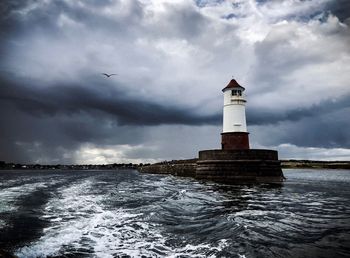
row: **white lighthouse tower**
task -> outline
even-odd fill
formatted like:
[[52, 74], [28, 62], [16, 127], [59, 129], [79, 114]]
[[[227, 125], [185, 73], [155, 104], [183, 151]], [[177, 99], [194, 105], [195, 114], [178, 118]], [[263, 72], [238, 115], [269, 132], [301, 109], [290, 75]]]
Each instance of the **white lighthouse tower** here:
[[223, 121], [222, 144], [222, 150], [239, 149], [249, 149], [249, 139], [247, 130], [245, 110], [245, 105], [246, 101], [244, 97], [244, 92], [245, 88], [238, 84], [236, 80], [232, 79], [226, 87], [222, 90], [224, 94]]

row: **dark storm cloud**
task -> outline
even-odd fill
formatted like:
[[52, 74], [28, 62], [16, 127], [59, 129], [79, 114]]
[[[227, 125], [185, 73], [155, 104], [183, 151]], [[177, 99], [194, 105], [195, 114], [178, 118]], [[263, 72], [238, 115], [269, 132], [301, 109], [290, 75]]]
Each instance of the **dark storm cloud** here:
[[143, 15], [143, 10], [141, 4], [137, 1], [130, 1], [127, 10], [123, 10], [128, 14], [118, 19], [114, 19], [95, 11], [113, 4], [118, 6], [118, 2], [105, 0], [103, 1], [84, 1], [84, 9], [81, 5], [77, 5], [73, 2], [69, 3], [66, 1], [52, 1], [44, 2], [37, 0], [26, 0], [22, 1], [3, 1], [0, 5], [0, 13], [3, 15], [0, 19], [0, 25], [3, 30], [3, 33], [7, 32], [13, 34], [22, 34], [41, 32], [45, 32], [49, 35], [64, 36], [64, 32], [57, 22], [61, 15], [64, 15], [73, 21], [83, 24], [91, 30], [100, 30], [122, 34], [128, 33], [128, 29], [132, 27], [131, 24], [138, 24]]
[[1, 1], [0, 4], [0, 20], [2, 21], [1, 26], [5, 27], [3, 23], [5, 21], [11, 18], [11, 12], [18, 9], [18, 8], [22, 7], [27, 3], [30, 1], [12, 0], [14, 1]]
[[170, 124], [185, 124], [190, 125], [211, 124], [215, 124], [219, 122], [220, 118], [217, 114], [211, 115], [200, 115], [191, 110], [174, 106], [167, 106], [135, 97], [132, 98], [128, 97], [119, 90], [111, 88], [107, 89], [97, 84], [95, 88], [78, 85], [67, 85], [63, 84], [43, 88], [22, 86], [30, 82], [13, 83], [12, 81], [3, 79], [1, 82], [1, 88], [0, 99], [3, 101], [8, 101], [21, 110], [33, 116], [48, 116], [76, 114], [81, 112], [94, 114], [98, 113], [115, 119], [119, 125], [147, 125]]
[[[124, 85], [120, 85], [119, 90], [105, 82], [105, 78], [99, 74], [100, 80], [87, 78], [86, 74], [95, 73], [88, 71], [78, 76], [86, 81], [73, 82], [68, 79], [50, 79], [51, 74], [47, 74], [48, 80], [44, 78], [37, 78], [21, 77], [8, 67], [8, 62], [14, 62], [25, 69], [27, 74], [31, 72], [31, 64], [23, 64], [23, 53], [34, 51], [27, 44], [28, 38], [35, 38], [35, 34], [43, 41], [57, 43], [69, 42], [75, 36], [68, 30], [62, 29], [57, 22], [62, 14], [78, 24], [84, 24], [82, 31], [77, 31], [78, 35], [87, 31], [99, 32], [108, 41], [109, 34], [116, 34], [121, 38], [127, 39], [128, 30], [136, 29], [135, 24], [141, 27], [139, 23], [143, 15], [143, 10], [139, 2], [133, 1], [127, 4], [128, 11], [123, 8], [123, 16], [115, 15], [111, 17], [95, 11], [111, 4], [115, 7], [122, 3], [113, 1], [84, 1], [85, 8], [63, 1], [51, 1], [44, 3], [40, 1], [2, 1], [0, 23], [2, 36], [0, 42], [3, 57], [0, 63], [0, 113], [2, 120], [0, 127], [0, 158], [8, 161], [31, 162], [38, 160], [48, 163], [74, 163], [74, 157], [65, 154], [78, 149], [83, 143], [91, 143], [97, 146], [110, 145], [138, 145], [144, 141], [143, 126], [153, 126], [163, 124], [185, 124], [194, 125], [217, 124], [221, 122], [221, 114], [204, 115], [196, 113], [193, 109], [176, 106], [176, 103], [171, 105], [162, 104], [155, 100], [145, 99], [143, 96], [120, 90]], [[179, 26], [174, 26], [173, 35], [184, 33], [177, 29], [185, 25], [187, 29], [183, 35], [191, 35], [201, 28], [197, 27], [201, 20], [201, 16], [185, 9], [168, 6], [180, 15], [181, 19], [176, 15], [172, 17], [180, 22]], [[14, 59], [12, 53], [18, 53], [18, 49], [25, 51]], [[72, 54], [67, 43], [66, 47], [67, 53], [61, 53], [68, 56]], [[39, 51], [37, 56], [31, 56], [39, 60], [44, 55]], [[128, 85], [124, 88], [139, 88], [140, 85]], [[46, 54], [54, 53], [55, 49], [50, 49]], [[56, 69], [55, 64], [51, 63], [51, 69]], [[81, 40], [82, 45], [90, 42]], [[53, 56], [60, 59], [60, 53]], [[191, 18], [197, 21], [191, 23]], [[67, 65], [74, 67], [72, 63]], [[47, 43], [48, 49], [51, 44]], [[174, 21], [170, 22], [175, 25]]]
[[[341, 22], [343, 22], [350, 17], [350, 1], [346, 0], [331, 0], [322, 4], [322, 0], [317, 4], [313, 6], [313, 8], [308, 10], [308, 12], [303, 13], [299, 12], [293, 13], [280, 17], [281, 19], [290, 20], [296, 20], [304, 22], [314, 18], [323, 19], [327, 17], [322, 17], [322, 14], [332, 13], [334, 15], [338, 17]], [[292, 4], [299, 5], [303, 4], [306, 5], [313, 1], [307, 1], [301, 0], [297, 1], [285, 0], [255, 0], [255, 1], [259, 7], [264, 7], [264, 5], [275, 4], [281, 4], [280, 9], [288, 9], [287, 6]]]
[[102, 82], [106, 80], [101, 76], [101, 84], [95, 83], [93, 87], [77, 85], [67, 85], [63, 84], [47, 87], [40, 87], [30, 80], [6, 78], [10, 75], [2, 74], [0, 84], [0, 113], [2, 120], [0, 127], [0, 156], [6, 160], [20, 162], [34, 162], [38, 159], [51, 163], [74, 163], [73, 157], [63, 155], [68, 151], [76, 149], [83, 143], [89, 142], [99, 145], [123, 144], [136, 145], [143, 141], [142, 127], [164, 124], [186, 124], [190, 125], [219, 124], [221, 120], [221, 114], [205, 115], [196, 114], [193, 110], [171, 106], [167, 106], [135, 97], [131, 97], [119, 90], [110, 88]]
[[[45, 158], [54, 163], [74, 163], [72, 157], [63, 158], [66, 151], [79, 148], [80, 144], [87, 142], [92, 142], [96, 144], [135, 144], [144, 141], [142, 133], [135, 128], [139, 127], [167, 124], [199, 125], [204, 124], [221, 125], [221, 112], [205, 116], [196, 114], [190, 109], [166, 106], [137, 98], [129, 97], [119, 90], [110, 88], [102, 83], [97, 87], [91, 87], [76, 85], [59, 85], [42, 88], [35, 86], [28, 79], [25, 87], [22, 79], [20, 84], [10, 79], [2, 79], [0, 95], [0, 112], [2, 119], [0, 130], [2, 137], [0, 143], [1, 155], [3, 159], [10, 160], [33, 162], [45, 152]], [[275, 135], [273, 144], [286, 141], [299, 146], [337, 147], [349, 145], [350, 139], [347, 129], [349, 125], [348, 120], [340, 119], [346, 115], [346, 109], [350, 104], [350, 97], [345, 97], [339, 100], [322, 102], [309, 108], [292, 110], [285, 112], [278, 110], [266, 112], [248, 107], [247, 116], [249, 126], [260, 125], [280, 125], [284, 123], [295, 122], [290, 128], [281, 129], [289, 134]], [[345, 110], [337, 115], [337, 110]], [[324, 130], [319, 130], [320, 126]]]
[[[313, 17], [321, 10], [325, 18], [330, 12], [343, 21], [348, 17], [349, 1], [331, 1], [326, 7], [322, 1], [277, 1], [259, 0], [253, 9], [253, 2], [245, 1], [232, 5], [224, 1], [186, 1], [179, 3], [168, 2], [163, 4], [133, 1], [92, 0], [80, 1], [0, 1], [0, 114], [2, 121], [0, 127], [0, 159], [26, 162], [39, 161], [73, 163], [75, 158], [67, 154], [79, 151], [84, 144], [91, 144], [91, 149], [119, 145], [133, 146], [132, 150], [125, 148], [125, 154], [132, 158], [145, 157], [152, 158], [150, 154], [163, 158], [170, 145], [175, 145], [166, 157], [176, 158], [190, 152], [194, 145], [207, 148], [206, 144], [216, 138], [206, 132], [217, 133], [218, 143], [222, 117], [220, 87], [216, 96], [216, 83], [233, 72], [247, 79], [249, 92], [247, 110], [248, 127], [256, 127], [260, 132], [269, 127], [279, 128], [271, 138], [263, 136], [256, 141], [276, 145], [286, 142], [300, 146], [342, 147], [349, 146], [349, 135], [345, 129], [350, 127], [347, 117], [350, 98], [342, 82], [347, 80], [337, 74], [329, 76], [338, 80], [323, 80], [328, 84], [314, 82], [308, 77], [316, 77], [315, 72], [310, 76], [310, 67], [319, 74], [344, 70], [348, 47], [345, 46], [347, 29], [336, 20], [312, 21]], [[345, 93], [343, 98], [339, 95], [317, 98], [322, 87]], [[303, 96], [310, 101], [299, 101], [288, 88], [302, 93], [304, 84], [308, 87]], [[119, 73], [120, 77], [106, 79], [96, 70]], [[298, 74], [295, 79], [286, 78], [294, 73]], [[336, 64], [333, 70], [329, 69], [329, 64]], [[289, 94], [293, 95], [294, 101], [289, 101]], [[249, 72], [243, 67], [253, 67]], [[276, 25], [276, 21], [288, 20]], [[181, 146], [180, 141], [189, 143]], [[317, 41], [307, 40], [318, 37]], [[198, 137], [199, 128], [203, 130]]]
[[283, 143], [287, 143], [302, 147], [309, 147], [330, 149], [333, 148], [350, 148], [350, 136], [349, 131], [350, 123], [348, 118], [350, 111], [350, 107], [348, 107], [334, 109], [326, 113], [315, 113], [314, 116], [306, 116], [297, 120], [288, 120], [278, 123], [273, 123], [264, 127], [251, 127], [253, 138], [258, 137], [260, 144], [267, 146], [275, 146]]
[[17, 9], [18, 8], [23, 5], [23, 1], [17, 1], [13, 0], [15, 1], [1, 1], [0, 4], [0, 58], [3, 58], [6, 52], [7, 48], [10, 44], [11, 35], [16, 33], [18, 25], [18, 23], [14, 16], [12, 15], [12, 11]]
[[[97, 115], [112, 119], [120, 125], [128, 125], [147, 126], [167, 124], [199, 125], [206, 124], [213, 125], [221, 123], [221, 110], [215, 113], [210, 115], [197, 114], [195, 109], [188, 109], [175, 106], [168, 106], [147, 100], [137, 96], [132, 98], [124, 92], [104, 84], [102, 78], [100, 84], [96, 82], [95, 87], [63, 84], [47, 87], [23, 86], [34, 83], [24, 80], [20, 83], [4, 78], [0, 81], [1, 87], [0, 98], [3, 103], [9, 103], [23, 112], [34, 117], [68, 116], [79, 114], [87, 114], [93, 116]], [[247, 113], [247, 117], [249, 125], [262, 125], [273, 124], [285, 121], [297, 121], [306, 117], [312, 117], [321, 114], [325, 114], [345, 108], [350, 107], [350, 96], [345, 96], [335, 100], [326, 100], [306, 108], [298, 108], [285, 111], [266, 109], [265, 110], [252, 108], [248, 106]]]
[[[280, 110], [273, 111], [269, 110], [255, 109], [248, 107], [247, 114], [247, 123], [253, 125], [264, 125], [275, 124], [280, 123], [286, 121], [298, 121], [310, 117], [318, 117], [321, 115], [326, 115], [330, 113], [348, 108], [350, 108], [350, 96], [344, 96], [336, 100], [326, 100], [319, 103], [306, 108], [297, 108], [281, 112]], [[350, 127], [350, 121], [349, 124]]]
[[346, 0], [333, 0], [328, 4], [327, 9], [328, 10], [336, 16], [342, 21], [347, 20], [345, 19], [350, 18], [350, 1]]
[[311, 146], [315, 147], [332, 148], [350, 148], [350, 136], [349, 132], [350, 124], [349, 120], [350, 108], [343, 108], [345, 109], [334, 110], [334, 111], [324, 115], [320, 115], [313, 117], [306, 118], [295, 124], [290, 126], [291, 132], [283, 137], [284, 142], [290, 142], [298, 146], [302, 146], [306, 147]]

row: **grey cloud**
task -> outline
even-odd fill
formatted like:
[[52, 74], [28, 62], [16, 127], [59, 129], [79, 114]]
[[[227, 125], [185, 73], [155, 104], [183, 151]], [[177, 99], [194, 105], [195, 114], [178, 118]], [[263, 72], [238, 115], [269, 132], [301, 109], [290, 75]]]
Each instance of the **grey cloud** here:
[[[139, 26], [144, 15], [142, 6], [139, 1], [132, 1], [128, 2], [127, 7], [121, 6], [121, 2], [114, 1], [82, 1], [80, 6], [76, 2], [58, 1], [50, 1], [46, 2], [40, 1], [31, 1], [26, 1], [4, 1], [0, 7], [4, 15], [1, 19], [1, 26], [5, 29], [13, 34], [18, 34], [22, 35], [34, 33], [43, 33], [49, 35], [55, 35], [58, 37], [66, 37], [66, 31], [60, 27], [58, 21], [63, 14], [68, 18], [77, 23], [85, 26], [84, 31], [88, 29], [92, 31], [104, 31], [104, 33], [109, 33], [113, 32], [121, 35], [130, 34], [135, 25]], [[120, 17], [116, 16], [111, 17], [104, 15], [97, 11], [104, 7], [112, 6], [119, 6], [124, 15]], [[83, 9], [81, 5], [85, 7]]]
[[328, 10], [335, 15], [342, 21], [346, 20], [346, 19], [350, 18], [350, 2], [347, 0], [334, 0], [330, 2], [327, 7]]
[[302, 5], [306, 6], [309, 4], [313, 4], [312, 7], [307, 9], [303, 11], [301, 9], [297, 9], [298, 12], [292, 12], [284, 16], [277, 18], [280, 20], [294, 20], [303, 22], [307, 22], [311, 19], [317, 18], [318, 19], [323, 20], [328, 13], [331, 13], [339, 18], [339, 20], [343, 22], [350, 17], [350, 2], [347, 0], [334, 0], [322, 2], [323, 1], [316, 1], [310, 0], [306, 1], [276, 0], [255, 0], [259, 7], [264, 7], [264, 5], [268, 5], [272, 4], [276, 6], [280, 5], [280, 9], [286, 9], [286, 5], [294, 6], [292, 5], [299, 6], [303, 6]]
[[[178, 151], [188, 155], [195, 155], [195, 148], [207, 148], [208, 144], [193, 136], [197, 134], [198, 129], [186, 130], [186, 135], [179, 135], [177, 130], [170, 133], [172, 124], [194, 125], [209, 124], [221, 126], [221, 112], [206, 116], [196, 114], [192, 111], [177, 107], [168, 107], [140, 99], [130, 98], [115, 89], [108, 89], [102, 84], [100, 89], [92, 89], [75, 85], [52, 86], [48, 88], [27, 87], [2, 81], [0, 96], [1, 100], [0, 113], [4, 120], [0, 129], [2, 137], [0, 142], [1, 156], [6, 159], [24, 161], [28, 160], [32, 161], [44, 155], [43, 160], [56, 163], [74, 163], [72, 157], [64, 156], [64, 152], [76, 149], [83, 143], [90, 142], [98, 145], [125, 144], [137, 145], [141, 142], [147, 142], [152, 145], [152, 139], [158, 141], [170, 134], [176, 136], [171, 142], [176, 141], [178, 146], [171, 147], [171, 151], [164, 148], [161, 153], [170, 157], [175, 158]], [[298, 109], [282, 112], [278, 110], [265, 112], [248, 107], [247, 113], [248, 127], [259, 125], [260, 131], [269, 130], [267, 124], [279, 129], [270, 137], [261, 136], [259, 142], [269, 144], [276, 144], [287, 142], [300, 146], [332, 146], [337, 147], [349, 145], [350, 138], [346, 130], [350, 126], [348, 120], [342, 119], [348, 111], [350, 96], [334, 101], [326, 101], [305, 109]], [[140, 149], [130, 152], [130, 158], [139, 155], [150, 158], [159, 155], [159, 149], [152, 151]], [[169, 124], [167, 131], [156, 130], [154, 126]], [[201, 135], [206, 138], [219, 141], [220, 134], [208, 136]], [[180, 142], [191, 142], [190, 147], [186, 144], [186, 150]], [[345, 110], [338, 114], [337, 110]], [[158, 142], [159, 146], [163, 146], [162, 142]], [[168, 139], [166, 145], [171, 144]], [[258, 133], [254, 132], [252, 138]], [[138, 103], [137, 109], [134, 103]], [[150, 136], [150, 131], [154, 131]], [[188, 139], [188, 135], [193, 135]]]
[[83, 143], [92, 143], [98, 145], [137, 145], [144, 141], [144, 134], [142, 126], [119, 126], [111, 119], [104, 117], [100, 114], [95, 114], [73, 113], [65, 115], [61, 114], [57, 114], [53, 116], [34, 116], [27, 113], [26, 110], [19, 109], [10, 102], [4, 101], [0, 101], [0, 115], [2, 119], [0, 130], [0, 157], [5, 160], [19, 162], [33, 162], [40, 160], [45, 163], [75, 163], [74, 157], [69, 155], [69, 153], [80, 148]]
[[[319, 117], [320, 115], [324, 116], [337, 111], [345, 109], [350, 107], [350, 95], [348, 96], [344, 96], [338, 99], [334, 100], [326, 100], [316, 104], [310, 106], [305, 108], [297, 108], [290, 110], [284, 111], [278, 110], [280, 109], [272, 110], [267, 109], [265, 110], [252, 108], [248, 107], [247, 114], [247, 123], [253, 125], [262, 125], [275, 124], [280, 123], [286, 121], [299, 121], [305, 118], [312, 117], [310, 118]], [[303, 121], [306, 123], [309, 121]], [[350, 121], [349, 124], [350, 127]]]
[[[301, 105], [298, 100], [286, 107], [275, 104], [276, 96], [257, 108], [256, 101], [261, 92], [279, 93], [277, 98], [288, 99], [287, 95], [282, 94], [285, 88], [294, 85], [286, 77], [307, 67], [332, 64], [339, 61], [350, 49], [339, 44], [332, 48], [327, 45], [318, 44], [319, 51], [307, 51], [316, 46], [304, 41], [305, 37], [293, 34], [297, 29], [306, 25], [296, 18], [291, 33], [275, 32], [276, 26], [266, 28], [273, 34], [258, 43], [246, 42], [241, 36], [249, 31], [239, 30], [242, 22], [247, 29], [255, 26], [271, 26], [264, 24], [248, 24], [250, 13], [241, 8], [241, 17], [225, 20], [206, 15], [199, 8], [207, 6], [224, 5], [224, 1], [196, 1], [198, 6], [189, 2], [164, 4], [162, 13], [146, 13], [144, 4], [137, 1], [86, 0], [81, 2], [85, 8], [80, 8], [75, 1], [47, 1], [23, 15], [17, 11], [40, 1], [1, 1], [0, 6], [0, 115], [3, 121], [0, 126], [0, 159], [11, 161], [32, 162], [39, 159], [49, 162], [74, 163], [74, 157], [66, 154], [72, 153], [86, 143], [101, 147], [109, 145], [143, 145], [155, 147], [129, 149], [123, 154], [132, 158], [163, 158], [194, 157], [198, 149], [219, 148], [222, 113], [220, 88], [215, 86], [218, 81], [223, 82], [233, 74], [246, 76], [248, 96], [247, 114], [248, 128], [252, 128], [251, 139], [259, 143], [277, 145], [285, 142], [301, 146], [349, 147], [348, 121], [343, 117], [348, 117], [350, 97], [346, 94], [342, 97], [335, 98], [328, 96], [320, 101], [310, 101], [311, 106]], [[327, 38], [336, 43], [348, 41], [344, 27], [332, 29], [322, 28], [312, 34], [320, 38], [319, 43]], [[333, 13], [343, 21], [348, 15], [340, 6], [346, 9], [347, 1], [333, 1], [324, 11]], [[106, 69], [123, 74], [117, 79], [107, 80], [96, 71]], [[113, 15], [106, 15], [102, 9], [123, 4], [128, 4], [122, 9], [113, 10]], [[313, 97], [318, 91], [311, 83], [305, 98]], [[63, 15], [69, 19], [66, 24], [58, 24]], [[301, 86], [309, 75], [301, 74]], [[266, 4], [267, 0], [260, 0], [259, 6]], [[343, 90], [339, 82], [336, 89]], [[223, 13], [231, 13], [233, 8], [229, 9]], [[243, 68], [251, 66], [250, 72]], [[48, 73], [44, 79], [41, 73]]]
[[287, 142], [293, 142], [295, 145], [300, 146], [308, 147], [309, 146], [317, 147], [334, 148], [350, 148], [350, 139], [349, 130], [350, 124], [347, 118], [350, 113], [350, 108], [346, 109], [342, 109], [338, 111], [330, 113], [325, 116], [319, 116], [311, 118], [307, 121], [303, 120], [296, 125], [292, 126], [292, 133], [286, 136], [284, 139]]
[[95, 82], [95, 88], [88, 87], [87, 85], [66, 85], [64, 84], [40, 88], [34, 86], [28, 87], [22, 86], [31, 82], [23, 81], [19, 84], [3, 80], [0, 97], [4, 101], [9, 101], [14, 105], [23, 111], [34, 116], [47, 116], [76, 114], [80, 112], [85, 113], [90, 113], [96, 115], [101, 113], [115, 119], [119, 125], [146, 125], [169, 124], [187, 124], [191, 125], [206, 124], [214, 124], [221, 120], [217, 114], [209, 115], [199, 115], [194, 111], [174, 106], [165, 106], [156, 102], [147, 101], [137, 97], [131, 98], [126, 96], [122, 91], [115, 89], [107, 89]]
[[248, 129], [251, 129], [251, 138], [253, 142], [258, 142], [263, 145], [268, 146], [278, 145], [282, 143], [288, 143], [304, 147], [343, 148], [350, 148], [350, 133], [349, 135], [350, 122], [348, 118], [350, 113], [350, 96], [345, 96], [337, 100], [327, 100], [319, 103], [308, 108], [298, 108], [283, 112], [279, 110], [271, 111], [267, 111], [248, 108], [247, 117]]
[[167, 22], [172, 25], [171, 27], [176, 30], [176, 34], [181, 36], [185, 38], [189, 38], [194, 37], [201, 35], [205, 28], [208, 24], [207, 19], [201, 14], [193, 9], [193, 7], [188, 5], [181, 6], [171, 5], [167, 5], [168, 11], [169, 14], [167, 18]]
[[302, 41], [303, 40], [300, 35], [296, 35], [294, 30], [290, 30], [290, 33], [287, 34], [283, 31], [272, 31], [263, 41], [256, 43], [255, 47], [256, 61], [254, 65], [254, 71], [252, 85], [259, 85], [257, 92], [261, 92], [287, 84], [284, 80], [285, 76], [310, 65], [318, 65], [318, 64], [332, 61], [339, 57], [339, 53], [332, 53], [329, 55], [323, 55], [321, 52], [322, 43], [314, 47], [320, 47], [320, 51], [308, 51], [308, 49], [304, 49], [304, 52], [300, 47], [292, 43], [298, 40]]
[[350, 123], [348, 119], [350, 111], [350, 108], [345, 107], [338, 110], [334, 110], [326, 114], [322, 114], [322, 113], [312, 116], [305, 117], [295, 121], [286, 121], [282, 123], [273, 124], [261, 127], [262, 126], [254, 126], [250, 127], [251, 133], [251, 138], [255, 143], [258, 139], [259, 143], [266, 146], [274, 146], [284, 143], [289, 143], [303, 147], [320, 147], [328, 149], [335, 148], [350, 148], [350, 136], [349, 131]]

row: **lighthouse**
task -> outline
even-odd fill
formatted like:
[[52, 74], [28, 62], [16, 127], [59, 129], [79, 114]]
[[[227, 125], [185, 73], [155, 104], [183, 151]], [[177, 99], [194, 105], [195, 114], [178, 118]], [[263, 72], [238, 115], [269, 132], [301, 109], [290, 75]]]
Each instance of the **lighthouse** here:
[[281, 167], [281, 163], [278, 158], [278, 153], [276, 150], [262, 149], [250, 149], [246, 122], [245, 107], [246, 102], [244, 93], [245, 88], [238, 84], [236, 80], [232, 79], [226, 87], [222, 90], [224, 96], [223, 119], [223, 130], [221, 134], [222, 141], [222, 149], [199, 150], [198, 157], [195, 162], [191, 161], [179, 161], [174, 163], [170, 162], [168, 164], [160, 163], [142, 167], [142, 171], [150, 173], [156, 173], [165, 174], [170, 173], [174, 175], [185, 176], [192, 176], [200, 180], [208, 180], [225, 184], [238, 184], [267, 183], [280, 184], [285, 180]]
[[236, 80], [232, 79], [226, 87], [222, 90], [224, 95], [223, 120], [223, 125], [222, 140], [221, 142], [223, 150], [249, 149], [249, 139], [247, 130], [245, 110], [245, 106], [246, 102], [244, 94], [245, 88], [238, 84]]

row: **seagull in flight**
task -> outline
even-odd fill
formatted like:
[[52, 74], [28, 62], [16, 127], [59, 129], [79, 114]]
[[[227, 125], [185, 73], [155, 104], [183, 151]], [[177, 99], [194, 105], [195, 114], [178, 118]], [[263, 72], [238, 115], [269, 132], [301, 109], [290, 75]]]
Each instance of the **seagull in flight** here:
[[114, 75], [118, 75], [116, 74], [112, 74], [102, 73], [102, 75], [104, 75], [109, 78], [110, 77]]

